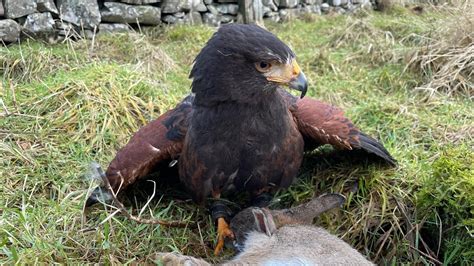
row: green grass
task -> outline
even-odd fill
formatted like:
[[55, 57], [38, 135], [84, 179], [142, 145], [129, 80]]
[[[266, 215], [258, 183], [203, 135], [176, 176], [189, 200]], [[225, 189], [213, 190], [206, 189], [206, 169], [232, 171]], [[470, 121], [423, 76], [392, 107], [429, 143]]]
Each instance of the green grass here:
[[[222, 260], [211, 255], [215, 232], [208, 214], [191, 202], [178, 200], [166, 193], [147, 206], [142, 216], [189, 221], [187, 228], [169, 228], [135, 223], [101, 206], [82, 212], [88, 191], [95, 186], [94, 181], [82, 178], [90, 161], [97, 161], [105, 166], [138, 128], [173, 106], [189, 92], [190, 81], [187, 77], [194, 58], [214, 30], [206, 27], [177, 26], [147, 30], [144, 34], [99, 36], [95, 40], [51, 45], [28, 41], [19, 45], [0, 48], [2, 71], [0, 114], [0, 263], [120, 263], [153, 261], [153, 253], [161, 251], [175, 251], [205, 257], [214, 262]], [[446, 16], [430, 10], [421, 17], [399, 8], [387, 13], [364, 13], [353, 16], [334, 16], [312, 17], [283, 24], [271, 24], [266, 26], [291, 46], [298, 56], [298, 61], [311, 83], [308, 96], [318, 98], [344, 108], [348, 116], [364, 131], [378, 138], [399, 161], [399, 166], [392, 170], [376, 164], [352, 163], [333, 159], [321, 150], [306, 157], [299, 179], [290, 189], [278, 193], [276, 206], [288, 206], [328, 191], [346, 192], [358, 184], [357, 192], [351, 194], [343, 209], [324, 214], [316, 222], [340, 236], [374, 261], [383, 264], [415, 263], [426, 264], [436, 259], [444, 263], [471, 265], [474, 261], [474, 215], [473, 128], [474, 114], [472, 98], [462, 94], [437, 94], [429, 98], [423, 91], [413, 89], [426, 82], [426, 77], [415, 70], [406, 68], [406, 56], [423, 45], [423, 36], [430, 36]], [[137, 214], [147, 201], [132, 197], [128, 206]]]

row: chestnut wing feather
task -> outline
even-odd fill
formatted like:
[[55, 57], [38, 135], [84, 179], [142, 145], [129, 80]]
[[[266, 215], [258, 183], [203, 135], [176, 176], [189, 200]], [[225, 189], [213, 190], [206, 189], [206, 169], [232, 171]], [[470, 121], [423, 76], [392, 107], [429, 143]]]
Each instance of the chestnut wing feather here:
[[138, 179], [149, 174], [152, 169], [160, 162], [176, 158], [181, 152], [185, 135], [187, 131], [194, 97], [191, 94], [173, 109], [165, 113], [137, 131], [123, 148], [119, 150], [106, 171], [106, 175], [112, 187], [116, 191], [122, 189], [133, 183]]
[[[291, 110], [299, 129], [305, 140], [305, 148], [313, 148], [325, 144], [329, 144], [339, 149], [348, 150], [362, 150], [369, 153], [374, 154], [382, 159], [391, 165], [396, 165], [396, 161], [385, 148], [383, 145], [373, 138], [360, 131], [349, 119], [344, 116], [344, 112], [339, 108], [317, 100], [309, 98], [301, 99], [288, 99], [292, 104]], [[288, 95], [284, 97], [292, 97], [294, 96]]]

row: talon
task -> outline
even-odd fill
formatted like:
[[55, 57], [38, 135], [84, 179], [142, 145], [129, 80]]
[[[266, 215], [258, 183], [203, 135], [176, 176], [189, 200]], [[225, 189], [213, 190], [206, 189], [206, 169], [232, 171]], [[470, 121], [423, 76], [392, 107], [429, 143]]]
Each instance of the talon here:
[[234, 234], [230, 228], [228, 223], [227, 223], [223, 217], [219, 217], [221, 218], [218, 218], [218, 223], [217, 234], [218, 232], [217, 243], [214, 251], [214, 255], [217, 256], [222, 250], [224, 246], [225, 240], [225, 238], [229, 238], [234, 239]]

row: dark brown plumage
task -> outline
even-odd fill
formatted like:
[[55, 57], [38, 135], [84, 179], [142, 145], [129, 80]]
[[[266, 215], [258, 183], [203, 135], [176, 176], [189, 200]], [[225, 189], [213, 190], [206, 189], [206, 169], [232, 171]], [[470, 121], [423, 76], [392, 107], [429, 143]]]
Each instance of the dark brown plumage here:
[[[154, 170], [159, 163], [178, 159], [179, 178], [197, 202], [202, 204], [209, 195], [217, 199], [228, 190], [247, 191], [255, 198], [264, 193], [287, 187], [292, 183], [302, 162], [304, 150], [328, 143], [339, 149], [360, 150], [374, 154], [391, 164], [396, 162], [379, 142], [358, 130], [340, 109], [313, 99], [299, 99], [283, 90], [282, 85], [306, 92], [306, 79], [296, 62], [294, 53], [274, 35], [257, 26], [232, 24], [221, 27], [212, 37], [197, 57], [191, 74], [193, 93], [174, 108], [139, 130], [124, 148], [119, 151], [107, 169], [106, 174], [114, 190], [123, 189]], [[225, 211], [216, 211], [215, 218], [223, 218]]]

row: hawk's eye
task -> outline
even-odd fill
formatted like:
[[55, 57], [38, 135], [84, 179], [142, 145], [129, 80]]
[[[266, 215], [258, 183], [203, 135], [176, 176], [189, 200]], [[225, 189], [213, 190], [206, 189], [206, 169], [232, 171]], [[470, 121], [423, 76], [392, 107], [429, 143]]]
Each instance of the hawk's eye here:
[[261, 61], [254, 64], [256, 65], [256, 69], [261, 72], [265, 72], [269, 71], [272, 66], [271, 63], [263, 61]]

